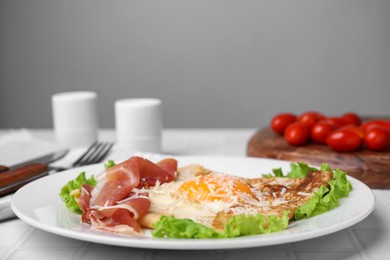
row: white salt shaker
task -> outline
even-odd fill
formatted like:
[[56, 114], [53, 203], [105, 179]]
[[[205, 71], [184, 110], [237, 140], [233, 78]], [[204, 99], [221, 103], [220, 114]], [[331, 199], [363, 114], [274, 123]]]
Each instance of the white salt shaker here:
[[56, 139], [57, 143], [65, 147], [73, 148], [89, 146], [98, 139], [97, 98], [97, 94], [93, 92], [81, 91], [77, 91], [75, 92], [68, 92], [58, 93], [52, 96], [53, 124]]
[[116, 128], [117, 146], [121, 149], [125, 149], [128, 151], [157, 153], [161, 151], [162, 119], [161, 104], [161, 100], [152, 98], [134, 98], [132, 99], [123, 99], [115, 101], [115, 118]]

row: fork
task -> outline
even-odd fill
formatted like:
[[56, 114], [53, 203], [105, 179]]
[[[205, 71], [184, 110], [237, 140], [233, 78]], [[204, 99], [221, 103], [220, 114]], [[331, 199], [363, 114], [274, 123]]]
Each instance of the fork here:
[[98, 163], [102, 162], [111, 149], [113, 145], [113, 143], [109, 142], [99, 142], [95, 141], [76, 161], [74, 161], [70, 167], [53, 167], [54, 170], [58, 172], [58, 171], [62, 171], [70, 169], [77, 167], [89, 165]]
[[[62, 171], [76, 167], [88, 165], [101, 162], [106, 156], [111, 149], [114, 143], [106, 142], [94, 142], [69, 168], [55, 167], [50, 166], [51, 172], [47, 172], [41, 176], [37, 176], [34, 178], [15, 185], [10, 185], [9, 189], [14, 191], [21, 186], [26, 184], [31, 181], [44, 176], [52, 172], [58, 172]], [[0, 221], [5, 221], [3, 220], [11, 219], [16, 217], [15, 213], [11, 209], [11, 205], [10, 207], [12, 196], [8, 196], [4, 198], [0, 198]]]
[[80, 158], [75, 161], [72, 165], [72, 167], [76, 167], [81, 166], [92, 164], [99, 163], [103, 160], [111, 149], [113, 145], [113, 143], [109, 142], [94, 142], [86, 151], [85, 153], [80, 156]]
[[112, 148], [113, 143], [105, 142], [95, 142], [69, 167], [65, 167], [49, 165], [46, 165], [46, 171], [44, 168], [42, 172], [41, 166], [38, 170], [30, 167], [18, 174], [23, 177], [18, 179], [13, 176], [13, 181], [6, 185], [0, 186], [0, 196], [5, 195], [11, 192], [15, 191], [24, 185], [28, 183], [44, 176], [60, 172], [77, 167], [84, 166], [101, 162]]

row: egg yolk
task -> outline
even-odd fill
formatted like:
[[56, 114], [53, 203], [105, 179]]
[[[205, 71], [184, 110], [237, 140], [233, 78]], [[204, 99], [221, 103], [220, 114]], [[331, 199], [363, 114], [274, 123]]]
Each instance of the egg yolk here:
[[232, 200], [234, 196], [240, 198], [247, 196], [254, 196], [249, 185], [242, 180], [221, 174], [211, 174], [203, 176], [199, 176], [184, 183], [179, 187], [179, 193], [194, 201], [202, 202], [207, 201], [223, 201], [227, 202]]

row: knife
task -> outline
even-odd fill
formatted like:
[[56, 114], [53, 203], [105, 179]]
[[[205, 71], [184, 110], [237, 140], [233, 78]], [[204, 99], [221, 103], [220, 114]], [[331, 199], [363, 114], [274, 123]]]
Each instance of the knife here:
[[2, 196], [15, 191], [24, 185], [34, 180], [47, 175], [52, 168], [49, 165], [49, 164], [62, 158], [66, 155], [68, 151], [67, 148], [59, 151], [55, 152], [36, 158], [29, 160], [11, 167], [4, 166], [0, 166], [0, 196]]

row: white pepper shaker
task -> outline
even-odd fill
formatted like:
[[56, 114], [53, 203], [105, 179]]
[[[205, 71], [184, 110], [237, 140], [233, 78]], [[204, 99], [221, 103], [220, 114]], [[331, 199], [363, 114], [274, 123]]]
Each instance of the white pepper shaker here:
[[122, 149], [127, 149], [128, 151], [157, 153], [161, 151], [162, 119], [161, 104], [161, 100], [153, 98], [134, 98], [132, 99], [123, 99], [115, 101], [115, 115], [116, 129], [117, 145]]
[[57, 143], [63, 146], [71, 148], [88, 146], [98, 139], [98, 128], [97, 105], [97, 96], [96, 92], [78, 91], [76, 92], [68, 92], [58, 93], [52, 96], [53, 124], [56, 139]]

